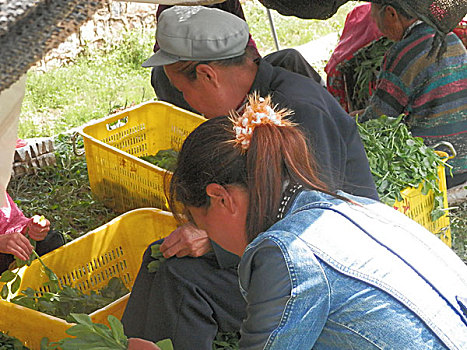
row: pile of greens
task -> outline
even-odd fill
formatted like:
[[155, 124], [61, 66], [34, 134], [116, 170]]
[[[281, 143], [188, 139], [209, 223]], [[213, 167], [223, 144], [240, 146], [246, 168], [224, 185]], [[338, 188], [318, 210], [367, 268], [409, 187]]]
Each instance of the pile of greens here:
[[0, 332], [0, 350], [29, 350], [28, 348], [24, 346], [20, 340], [7, 334]]
[[152, 164], [172, 172], [175, 170], [178, 156], [178, 152], [172, 149], [165, 150], [161, 150], [156, 153], [156, 155], [141, 156], [139, 158]]
[[[71, 321], [69, 315], [72, 313], [84, 313], [89, 314], [111, 303], [121, 297], [129, 293], [129, 291], [120, 278], [112, 277], [106, 286], [98, 291], [92, 291], [87, 295], [77, 288], [66, 286], [60, 286], [58, 278], [54, 272], [48, 267], [44, 263], [33, 249], [32, 256], [36, 257], [42, 265], [44, 271], [48, 278], [48, 282], [44, 284], [51, 292], [43, 292], [28, 288], [15, 297], [11, 298], [10, 302], [35, 310], [60, 318]], [[1, 293], [1, 297], [5, 299], [10, 295], [16, 294], [22, 281], [18, 271], [5, 270], [0, 277], [0, 282], [4, 283]], [[30, 265], [31, 257], [27, 262], [23, 262], [18, 266]]]
[[387, 117], [383, 115], [377, 119], [370, 120], [364, 123], [358, 123], [358, 129], [366, 151], [371, 171], [373, 175], [378, 193], [382, 202], [392, 206], [396, 201], [402, 201], [401, 191], [410, 186], [416, 188], [423, 183], [422, 193], [427, 194], [431, 189], [434, 193], [434, 207], [431, 213], [433, 222], [444, 215], [443, 206], [443, 194], [439, 188], [437, 167], [443, 163], [441, 158], [436, 154], [434, 150], [424, 145], [422, 138], [413, 137], [406, 126], [402, 121], [403, 115], [396, 118]]
[[237, 332], [218, 332], [213, 342], [212, 350], [238, 350], [239, 348], [239, 344], [240, 334]]
[[[128, 346], [128, 338], [125, 336], [123, 326], [117, 318], [111, 315], [107, 317], [110, 327], [103, 324], [93, 323], [90, 317], [85, 314], [73, 314], [69, 315], [75, 324], [65, 332], [75, 338], [65, 338], [57, 342], [50, 343], [47, 338], [43, 338], [41, 342], [41, 350], [56, 350], [54, 349], [69, 350], [95, 349], [106, 350], [126, 350]], [[173, 350], [173, 346], [170, 339], [165, 339], [155, 344], [162, 350]]]
[[50, 292], [42, 292], [36, 291], [32, 288], [28, 288], [15, 297], [10, 300], [13, 303], [32, 309], [63, 319], [69, 322], [74, 321], [70, 317], [70, 313], [80, 313], [89, 314], [109, 304], [130, 292], [119, 278], [113, 276], [105, 287], [97, 291], [92, 291], [87, 295], [80, 290], [66, 285]]
[[394, 42], [386, 37], [381, 38], [362, 48], [355, 53], [351, 59], [342, 63], [338, 68], [345, 76], [348, 97], [351, 110], [356, 110], [363, 109], [367, 106], [371, 95], [375, 87], [376, 82], [385, 53], [391, 47]]
[[[49, 280], [45, 285], [50, 285], [54, 289], [56, 284], [58, 287], [58, 279], [54, 272], [44, 264], [42, 260], [33, 248], [31, 255], [28, 260], [24, 261], [16, 257], [13, 266], [15, 267], [10, 270], [7, 270], [2, 273], [0, 277], [0, 282], [4, 283], [1, 291], [0, 295], [2, 299], [7, 299], [9, 295], [15, 294], [18, 290], [21, 284], [21, 277], [19, 273], [19, 268], [26, 266], [30, 266], [33, 260], [37, 258], [41, 264]], [[35, 249], [35, 241], [29, 238], [30, 243], [31, 243]]]

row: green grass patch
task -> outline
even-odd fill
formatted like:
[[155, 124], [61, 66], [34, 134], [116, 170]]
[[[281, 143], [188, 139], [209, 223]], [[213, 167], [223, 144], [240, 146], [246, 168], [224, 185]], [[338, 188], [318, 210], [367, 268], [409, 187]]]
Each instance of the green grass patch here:
[[[68, 242], [102, 225], [118, 215], [93, 197], [90, 189], [85, 157], [75, 155], [72, 149], [71, 136], [62, 134], [55, 138], [56, 156], [57, 165], [42, 168], [35, 174], [12, 178], [8, 187], [9, 194], [28, 218], [36, 214], [44, 215], [51, 223], [51, 228], [63, 234]], [[82, 140], [77, 142], [77, 151], [82, 152], [84, 146]]]
[[461, 259], [467, 264], [467, 201], [465, 201], [458, 205], [452, 210], [450, 212], [451, 233], [452, 237], [452, 248]]
[[29, 70], [28, 74], [25, 98], [23, 102], [19, 127], [19, 137], [23, 138], [56, 135], [75, 127], [78, 127], [94, 119], [105, 117], [117, 109], [154, 98], [155, 94], [150, 82], [150, 69], [141, 68], [141, 62], [151, 55], [152, 50], [149, 44], [153, 39], [153, 33], [143, 33], [139, 31], [125, 33], [120, 42], [95, 52], [83, 51], [72, 64], [51, 70], [45, 73], [34, 70]]
[[[318, 20], [302, 19], [291, 16], [283, 16], [273, 9], [271, 12], [279, 43], [280, 48], [287, 48], [302, 45], [310, 41], [318, 39], [329, 34], [342, 31], [346, 16], [350, 10], [360, 3], [355, 1], [350, 1], [339, 8], [336, 14], [327, 20]], [[276, 50], [275, 45], [266, 8], [252, 1], [246, 1], [243, 7], [246, 19], [253, 37], [261, 54], [264, 55]]]

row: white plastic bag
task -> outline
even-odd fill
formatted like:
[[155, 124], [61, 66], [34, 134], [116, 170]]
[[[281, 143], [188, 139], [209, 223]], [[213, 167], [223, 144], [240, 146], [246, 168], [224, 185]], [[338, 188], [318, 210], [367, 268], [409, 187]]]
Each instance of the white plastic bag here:
[[21, 106], [25, 91], [26, 75], [23, 75], [16, 83], [6, 90], [0, 92], [0, 207], [7, 205], [5, 192], [11, 175], [13, 160], [17, 137], [17, 129]]

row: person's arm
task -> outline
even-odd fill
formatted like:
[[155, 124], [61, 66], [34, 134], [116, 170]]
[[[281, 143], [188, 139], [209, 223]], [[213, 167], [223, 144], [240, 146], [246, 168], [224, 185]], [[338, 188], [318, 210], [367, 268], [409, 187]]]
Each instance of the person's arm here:
[[[294, 266], [291, 261], [289, 267], [285, 262], [285, 256], [287, 249], [282, 250], [276, 243], [270, 240], [263, 240], [258, 246], [245, 252], [239, 270], [241, 290], [245, 291], [247, 303], [247, 316], [242, 325], [241, 329], [240, 350], [257, 350], [261, 349], [276, 350], [284, 349], [305, 350], [311, 349], [322, 330], [327, 319], [329, 308], [329, 287], [322, 269], [314, 255], [302, 244], [304, 255], [300, 258], [302, 263]], [[298, 279], [296, 274], [301, 274]]]
[[295, 111], [293, 118], [299, 123], [309, 140], [310, 149], [316, 160], [320, 179], [326, 183], [331, 191], [342, 190], [351, 194], [379, 200], [374, 181], [369, 166], [368, 159], [355, 122], [341, 107], [336, 104], [329, 106], [327, 111], [309, 103], [305, 104], [301, 103], [293, 107]]
[[394, 68], [391, 63], [395, 54], [389, 51], [385, 57], [381, 66], [381, 71], [378, 77], [376, 89], [370, 99], [368, 105], [363, 112], [359, 114], [358, 121], [363, 122], [380, 117], [382, 115], [396, 117], [405, 112], [410, 101], [410, 89], [400, 76], [394, 73]]

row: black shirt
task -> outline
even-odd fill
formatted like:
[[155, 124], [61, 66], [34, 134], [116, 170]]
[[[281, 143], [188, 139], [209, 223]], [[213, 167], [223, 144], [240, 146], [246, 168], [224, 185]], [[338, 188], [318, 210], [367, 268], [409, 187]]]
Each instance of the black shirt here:
[[252, 86], [250, 93], [257, 92], [264, 97], [271, 94], [273, 103], [278, 105], [278, 108], [287, 108], [295, 111], [291, 118], [302, 130], [308, 138], [310, 150], [316, 159], [319, 169], [319, 178], [329, 185], [331, 191], [342, 190], [351, 194], [379, 200], [364, 148], [360, 138], [355, 120], [346, 113], [331, 94], [312, 79], [303, 76], [272, 65], [263, 60], [258, 59], [258, 71]]
[[[291, 120], [298, 124], [308, 139], [310, 150], [316, 158], [320, 179], [326, 183], [331, 191], [342, 190], [350, 194], [379, 200], [364, 148], [360, 138], [355, 120], [346, 113], [331, 94], [313, 79], [271, 65], [263, 59], [258, 59], [258, 71], [249, 93], [257, 92], [263, 97], [270, 95], [273, 103], [278, 105], [278, 108], [287, 108], [294, 111]], [[214, 251], [220, 266], [224, 268], [237, 266], [240, 257], [226, 251], [212, 241]]]

